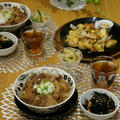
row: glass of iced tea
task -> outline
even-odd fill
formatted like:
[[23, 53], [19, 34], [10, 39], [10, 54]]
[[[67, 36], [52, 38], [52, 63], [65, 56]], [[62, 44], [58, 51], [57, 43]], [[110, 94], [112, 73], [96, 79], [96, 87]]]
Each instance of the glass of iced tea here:
[[39, 30], [37, 30], [31, 25], [29, 26], [27, 26], [23, 28], [20, 32], [22, 40], [24, 44], [24, 48], [27, 55], [30, 56], [38, 56], [42, 54], [43, 54], [44, 50], [44, 40], [45, 36], [43, 32]]
[[99, 56], [94, 58], [93, 58], [90, 64], [91, 64], [91, 70], [93, 82], [93, 86], [96, 87], [102, 88], [106, 89], [111, 88], [114, 82], [116, 75], [119, 65], [117, 61], [118, 60], [116, 60], [113, 58], [109, 56]]

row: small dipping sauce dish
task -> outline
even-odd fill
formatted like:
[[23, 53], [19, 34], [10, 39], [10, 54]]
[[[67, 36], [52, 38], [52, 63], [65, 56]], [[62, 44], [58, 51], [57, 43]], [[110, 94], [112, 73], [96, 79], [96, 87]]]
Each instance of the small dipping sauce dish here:
[[96, 21], [95, 25], [96, 24], [95, 26], [98, 28], [102, 28], [107, 29], [108, 32], [110, 32], [110, 31], [113, 26], [113, 22], [109, 20], [98, 20], [100, 21]]

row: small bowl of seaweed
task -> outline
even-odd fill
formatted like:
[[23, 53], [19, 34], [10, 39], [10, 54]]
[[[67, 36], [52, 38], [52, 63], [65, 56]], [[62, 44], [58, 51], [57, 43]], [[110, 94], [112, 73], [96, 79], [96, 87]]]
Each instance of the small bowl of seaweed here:
[[13, 34], [9, 32], [0, 32], [0, 56], [6, 56], [10, 54], [16, 49], [18, 42], [18, 38]]
[[117, 111], [119, 107], [119, 101], [117, 97], [111, 92], [107, 90], [98, 88], [94, 89], [91, 89], [83, 93], [80, 98], [80, 106], [83, 112], [88, 116], [93, 119], [98, 120], [104, 120], [112, 117]]

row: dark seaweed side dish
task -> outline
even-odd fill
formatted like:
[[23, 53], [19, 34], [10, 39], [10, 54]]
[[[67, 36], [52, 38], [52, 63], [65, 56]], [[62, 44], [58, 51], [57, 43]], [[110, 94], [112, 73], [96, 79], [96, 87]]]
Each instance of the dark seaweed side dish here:
[[2, 35], [0, 35], [0, 49], [3, 49], [8, 48], [12, 46], [14, 44], [12, 40]]
[[89, 100], [86, 99], [84, 105], [83, 103], [84, 108], [90, 112], [94, 113], [95, 114], [100, 114], [98, 115], [106, 114], [110, 113], [114, 111], [116, 106], [115, 105], [115, 104], [112, 98], [111, 98], [106, 94], [104, 93], [94, 92], [93, 97]]

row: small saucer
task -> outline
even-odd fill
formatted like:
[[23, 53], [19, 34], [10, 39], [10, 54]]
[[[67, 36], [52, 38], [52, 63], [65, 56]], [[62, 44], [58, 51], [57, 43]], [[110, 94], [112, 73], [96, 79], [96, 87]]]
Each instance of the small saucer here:
[[44, 114], [36, 113], [33, 111], [29, 109], [21, 103], [20, 103], [16, 97], [14, 97], [15, 102], [17, 106], [20, 110], [28, 115], [29, 115], [41, 118], [49, 118], [58, 117], [62, 117], [63, 115], [67, 115], [74, 111], [77, 103], [78, 101], [78, 93], [76, 88], [75, 91], [72, 97], [58, 110], [57, 111], [50, 114]]

